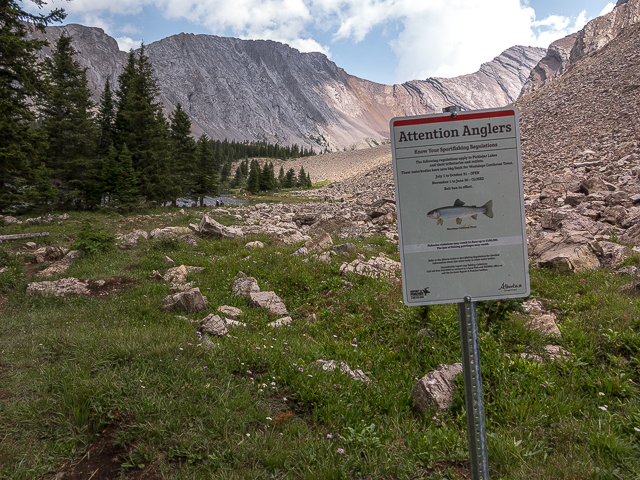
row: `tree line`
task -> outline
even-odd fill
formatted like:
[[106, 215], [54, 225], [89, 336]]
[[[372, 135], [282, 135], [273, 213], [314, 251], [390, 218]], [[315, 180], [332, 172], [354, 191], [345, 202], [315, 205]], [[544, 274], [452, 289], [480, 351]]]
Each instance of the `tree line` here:
[[[255, 159], [249, 166], [248, 157], [287, 158], [314, 155], [313, 151], [296, 145], [288, 146], [273, 145], [266, 142], [242, 142], [214, 140], [203, 134], [197, 140], [191, 137], [191, 121], [180, 105], [166, 118], [158, 96], [160, 90], [143, 44], [137, 52], [130, 51], [126, 64], [114, 87], [107, 80], [97, 106], [91, 99], [85, 69], [75, 60], [71, 37], [64, 34], [57, 40], [51, 57], [38, 64], [36, 54], [47, 42], [28, 38], [28, 28], [43, 30], [49, 24], [66, 18], [63, 10], [57, 8], [47, 15], [33, 15], [25, 12], [15, 0], [0, 0], [0, 211], [18, 208], [56, 209], [106, 207], [129, 211], [144, 202], [176, 204], [177, 198], [188, 197], [202, 203], [205, 196], [217, 196], [221, 188], [245, 187], [252, 192], [282, 188], [311, 186], [308, 174], [282, 171], [277, 179], [267, 164], [262, 169]], [[231, 165], [244, 157], [239, 174], [231, 175]]]

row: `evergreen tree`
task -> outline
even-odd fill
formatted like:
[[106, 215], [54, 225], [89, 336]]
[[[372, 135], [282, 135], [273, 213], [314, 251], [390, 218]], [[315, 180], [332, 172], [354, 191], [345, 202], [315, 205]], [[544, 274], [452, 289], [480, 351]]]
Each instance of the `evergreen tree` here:
[[116, 147], [121, 148], [126, 144], [131, 153], [133, 166], [137, 176], [141, 195], [150, 200], [163, 201], [171, 197], [170, 178], [168, 171], [168, 127], [163, 115], [161, 104], [157, 100], [159, 89], [149, 58], [145, 54], [143, 45], [137, 55], [131, 50], [123, 72], [118, 79], [117, 104], [117, 111], [115, 119]]
[[231, 163], [229, 162], [225, 162], [224, 165], [221, 170], [220, 175], [220, 183], [223, 183], [227, 181], [231, 173]]
[[54, 202], [57, 196], [57, 190], [51, 180], [52, 171], [47, 168], [45, 163], [43, 161], [39, 167], [33, 170], [31, 186], [26, 193], [26, 198], [28, 202], [39, 207], [40, 211], [45, 209]]
[[306, 179], [306, 174], [304, 170], [303, 166], [301, 166], [298, 174], [297, 181], [297, 186], [300, 187], [305, 187], [307, 182]]
[[273, 169], [273, 164], [265, 164], [262, 169], [260, 177], [260, 189], [264, 191], [270, 191], [275, 189], [275, 179]]
[[241, 172], [245, 179], [246, 179], [249, 174], [249, 166], [248, 159], [246, 159], [242, 161], [240, 165], [241, 169]]
[[261, 169], [259, 163], [254, 159], [251, 164], [249, 175], [247, 182], [247, 189], [252, 193], [258, 193], [260, 190], [260, 183]]
[[308, 188], [312, 188], [313, 186], [313, 184], [310, 177], [310, 175], [307, 171], [306, 183], [306, 187]]
[[296, 176], [295, 172], [293, 168], [290, 168], [287, 172], [285, 176], [284, 183], [284, 187], [287, 188], [291, 188], [295, 186]]
[[118, 207], [126, 211], [130, 211], [136, 207], [139, 203], [139, 191], [138, 191], [136, 175], [133, 167], [132, 158], [126, 144], [122, 148], [119, 157], [118, 176], [114, 194]]
[[281, 165], [278, 176], [278, 184], [279, 186], [284, 187], [284, 184], [285, 174], [283, 166]]
[[112, 144], [108, 151], [107, 156], [102, 165], [101, 174], [101, 188], [100, 190], [103, 202], [106, 204], [115, 201], [115, 194], [120, 174], [120, 165], [118, 161], [118, 154], [116, 149]]
[[98, 154], [101, 156], [106, 156], [109, 152], [110, 146], [114, 143], [115, 137], [115, 105], [108, 77], [106, 80], [104, 89], [101, 95], [101, 99], [97, 116], [97, 122], [99, 131], [98, 150]]
[[236, 169], [234, 178], [232, 181], [232, 186], [235, 188], [240, 188], [243, 186], [244, 182], [244, 177], [241, 170], [240, 166], [239, 165]]
[[218, 176], [215, 167], [215, 157], [210, 148], [209, 140], [206, 134], [202, 134], [197, 143], [196, 164], [196, 187], [193, 192], [197, 197], [200, 206], [204, 206], [204, 196], [218, 196]]
[[44, 138], [41, 133], [30, 127], [35, 118], [33, 111], [30, 107], [29, 99], [35, 97], [41, 90], [40, 73], [35, 54], [47, 42], [27, 38], [27, 29], [36, 29], [44, 32], [44, 27], [53, 22], [61, 21], [66, 16], [63, 10], [57, 8], [47, 15], [33, 15], [24, 11], [16, 0], [1, 0], [0, 5], [0, 212], [19, 201], [21, 193], [20, 185], [28, 181], [31, 173], [40, 165], [41, 149], [44, 143]]
[[99, 201], [98, 172], [95, 165], [96, 132], [91, 111], [94, 105], [90, 98], [90, 93], [87, 84], [86, 72], [72, 56], [78, 52], [71, 46], [72, 38], [63, 34], [58, 38], [52, 57], [45, 60], [44, 69], [48, 84], [43, 96], [42, 115], [42, 124], [48, 138], [46, 157], [48, 165], [53, 171], [56, 178], [62, 181], [61, 201], [66, 204], [87, 202], [91, 205], [96, 205]]
[[[202, 172], [196, 169], [195, 165], [196, 161], [196, 143], [190, 135], [191, 131], [191, 123], [189, 117], [182, 108], [181, 104], [178, 103], [176, 109], [170, 116], [170, 142], [171, 148], [168, 174], [171, 180], [168, 185], [168, 193], [175, 207], [178, 196], [184, 196], [193, 193], [197, 195], [202, 193], [200, 178], [193, 177], [200, 177]], [[209, 167], [213, 168], [214, 157], [211, 157]], [[205, 135], [205, 141], [208, 141]]]

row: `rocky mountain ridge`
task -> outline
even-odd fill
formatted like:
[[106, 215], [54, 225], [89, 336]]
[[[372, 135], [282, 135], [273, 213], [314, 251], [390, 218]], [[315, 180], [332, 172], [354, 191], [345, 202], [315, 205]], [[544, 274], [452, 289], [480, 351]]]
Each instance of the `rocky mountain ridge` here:
[[[544, 55], [544, 49], [529, 47], [512, 47], [481, 67], [476, 73], [449, 79], [437, 78], [413, 81], [398, 85], [382, 85], [350, 75], [321, 53], [302, 53], [279, 42], [256, 40], [244, 40], [206, 35], [178, 34], [147, 45], [146, 52], [154, 65], [161, 90], [161, 100], [168, 114], [180, 103], [191, 117], [194, 134], [206, 133], [215, 139], [260, 140], [283, 144], [297, 143], [320, 150], [338, 150], [373, 146], [387, 141], [389, 128], [388, 123], [392, 117], [440, 112], [442, 107], [455, 104], [467, 109], [490, 108], [502, 106], [516, 99], [530, 71]], [[119, 50], [115, 41], [100, 29], [73, 25], [61, 27], [48, 27], [43, 35], [35, 31], [34, 36], [47, 39], [52, 46], [63, 32], [73, 37], [73, 46], [79, 51], [78, 60], [87, 69], [90, 88], [97, 100], [107, 77], [114, 86], [128, 55]], [[41, 51], [41, 58], [51, 54], [51, 46]]]
[[613, 10], [607, 14], [593, 19], [580, 31], [552, 43], [549, 47], [545, 56], [532, 70], [521, 92], [520, 97], [532, 92], [551, 81], [561, 74], [572, 64], [589, 54], [597, 51], [619, 35], [624, 28], [640, 21], [640, 0], [619, 0]]

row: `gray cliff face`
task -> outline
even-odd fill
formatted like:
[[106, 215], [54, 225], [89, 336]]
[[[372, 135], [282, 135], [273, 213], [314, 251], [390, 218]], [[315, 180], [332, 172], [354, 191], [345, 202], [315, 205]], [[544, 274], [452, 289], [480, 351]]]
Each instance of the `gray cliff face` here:
[[52, 51], [58, 38], [64, 33], [73, 38], [73, 46], [79, 53], [77, 59], [83, 67], [87, 68], [88, 89], [92, 92], [94, 102], [98, 100], [108, 77], [113, 90], [117, 85], [117, 78], [122, 72], [127, 59], [127, 53], [120, 51], [116, 40], [105, 34], [103, 29], [73, 24], [60, 27], [56, 26], [47, 27], [44, 33], [37, 31], [31, 33], [32, 37], [48, 41], [49, 45], [42, 48], [38, 55], [39, 59], [51, 57]]
[[624, 28], [640, 21], [640, 0], [619, 0], [614, 10], [605, 15], [596, 18], [589, 22], [581, 31], [554, 42], [550, 45], [547, 54], [533, 70], [522, 89], [520, 96], [530, 93], [550, 82], [564, 72], [572, 64], [584, 57], [601, 49], [620, 34]]
[[531, 71], [528, 78], [521, 91], [520, 96], [530, 93], [556, 78], [566, 70], [570, 63], [570, 56], [572, 48], [575, 44], [578, 33], [575, 33], [553, 42], [549, 47], [545, 56]]
[[[180, 103], [191, 118], [195, 136], [205, 133], [213, 139], [260, 140], [333, 150], [368, 147], [387, 141], [389, 134], [389, 121], [392, 117], [440, 112], [443, 106], [457, 105], [465, 109], [493, 108], [503, 106], [515, 100], [531, 70], [544, 55], [545, 50], [531, 47], [512, 47], [490, 62], [483, 64], [478, 72], [450, 79], [438, 78], [411, 81], [400, 85], [382, 85], [350, 75], [319, 53], [302, 53], [281, 43], [259, 40], [244, 40], [207, 35], [180, 34], [146, 45], [146, 52], [154, 67], [161, 91], [160, 98], [168, 115]], [[80, 63], [87, 68], [89, 87], [97, 101], [107, 77], [115, 88], [128, 54], [119, 51], [116, 42], [100, 29], [74, 25], [47, 28], [45, 37], [53, 44], [63, 31], [73, 37]], [[50, 55], [50, 46], [41, 55]]]

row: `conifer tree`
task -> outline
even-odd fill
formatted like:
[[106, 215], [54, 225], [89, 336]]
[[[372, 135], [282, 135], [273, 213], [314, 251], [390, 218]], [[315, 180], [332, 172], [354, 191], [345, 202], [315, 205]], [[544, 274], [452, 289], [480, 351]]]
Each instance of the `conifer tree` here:
[[46, 157], [48, 165], [53, 171], [56, 178], [62, 181], [60, 201], [68, 205], [72, 203], [95, 205], [99, 202], [99, 173], [96, 169], [95, 161], [96, 143], [96, 133], [92, 112], [93, 104], [87, 84], [86, 72], [72, 56], [77, 53], [71, 44], [72, 38], [63, 33], [57, 40], [52, 57], [45, 60], [44, 67], [47, 82], [41, 110], [43, 130], [47, 133], [48, 143]]
[[[170, 180], [168, 187], [168, 192], [174, 206], [178, 197], [192, 194], [202, 194], [200, 179], [201, 172], [196, 167], [196, 143], [190, 135], [191, 131], [191, 123], [189, 117], [179, 102], [170, 116], [170, 158], [168, 166], [168, 173]], [[213, 169], [214, 157], [208, 158], [209, 166]]]
[[281, 165], [278, 176], [278, 184], [279, 186], [284, 187], [284, 184], [285, 174], [283, 166]]
[[243, 186], [244, 181], [244, 177], [242, 174], [241, 168], [239, 165], [236, 169], [234, 178], [232, 181], [232, 186], [236, 188], [239, 188]]
[[303, 166], [301, 166], [298, 174], [297, 181], [297, 186], [300, 187], [306, 187], [306, 182], [307, 184], [306, 178], [306, 174], [304, 170]]
[[247, 182], [247, 189], [252, 193], [258, 193], [260, 190], [260, 183], [261, 169], [259, 163], [254, 159], [251, 164], [249, 175]]
[[287, 188], [292, 188], [295, 186], [296, 176], [294, 168], [290, 168], [287, 172], [285, 176], [284, 183], [284, 187]]
[[312, 188], [313, 186], [313, 184], [310, 177], [310, 175], [307, 171], [306, 183], [306, 187], [308, 188]]
[[120, 152], [119, 157], [118, 175], [114, 195], [117, 201], [118, 207], [126, 211], [130, 211], [138, 205], [139, 201], [139, 191], [138, 191], [136, 175], [133, 167], [132, 158], [126, 144], [125, 144]]
[[149, 59], [145, 54], [143, 45], [137, 53], [131, 51], [123, 72], [118, 79], [117, 108], [115, 119], [116, 147], [121, 148], [126, 144], [131, 154], [133, 166], [136, 173], [141, 195], [150, 200], [163, 201], [170, 198], [170, 185], [171, 179], [168, 174], [168, 127], [158, 100], [159, 88]]
[[101, 189], [100, 189], [103, 202], [105, 204], [111, 203], [115, 201], [115, 194], [120, 174], [120, 165], [118, 161], [118, 154], [116, 149], [112, 144], [109, 148], [106, 158], [102, 164], [101, 175]]
[[101, 95], [101, 99], [97, 116], [97, 123], [99, 131], [98, 150], [99, 156], [106, 156], [109, 152], [110, 146], [114, 143], [115, 137], [115, 105], [109, 79], [107, 77], [104, 89]]
[[218, 196], [218, 176], [215, 168], [215, 157], [210, 147], [209, 139], [205, 133], [197, 140], [196, 167], [196, 179], [195, 188], [193, 192], [197, 199], [200, 206], [204, 206], [204, 196]]
[[34, 29], [44, 31], [44, 27], [51, 23], [63, 20], [66, 16], [63, 10], [57, 8], [47, 15], [33, 15], [24, 11], [16, 0], [2, 0], [0, 8], [0, 213], [7, 207], [18, 202], [21, 194], [20, 185], [28, 181], [31, 174], [41, 162], [41, 150], [44, 143], [44, 137], [40, 132], [30, 127], [35, 118], [33, 110], [30, 108], [29, 99], [35, 97], [41, 90], [40, 71], [34, 54], [47, 42], [27, 38], [27, 29]]
[[261, 170], [260, 179], [260, 189], [264, 191], [269, 191], [275, 189], [275, 179], [273, 171], [273, 164], [265, 164]]

